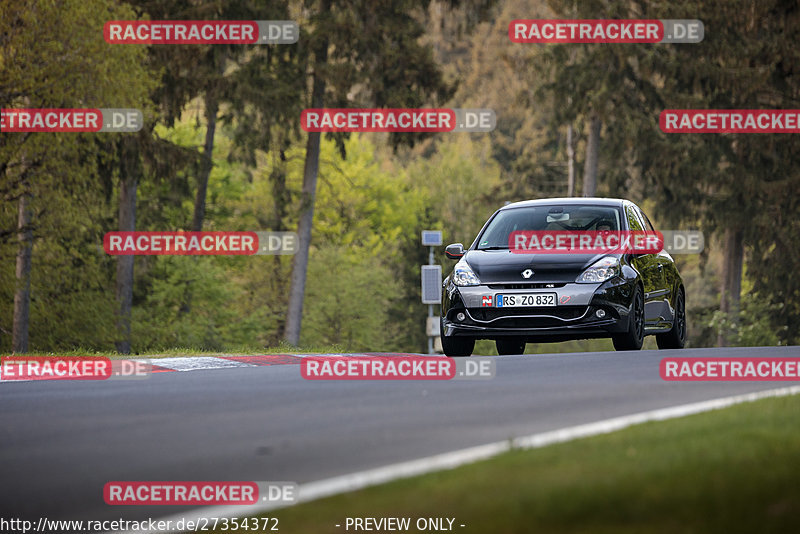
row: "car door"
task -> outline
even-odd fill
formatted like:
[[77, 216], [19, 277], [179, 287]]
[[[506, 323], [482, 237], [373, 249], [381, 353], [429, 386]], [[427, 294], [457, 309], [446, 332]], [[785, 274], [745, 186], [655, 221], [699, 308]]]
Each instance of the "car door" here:
[[[672, 298], [673, 288], [672, 281], [669, 275], [670, 271], [670, 266], [674, 263], [672, 258], [666, 251], [662, 250], [654, 255], [661, 273], [661, 287], [656, 292], [653, 297], [661, 302], [660, 308], [658, 312], [659, 315], [658, 328], [670, 328], [673, 318], [673, 311], [670, 302]], [[647, 231], [655, 232], [654, 227], [645, 213], [638, 206], [634, 206], [640, 217]]]
[[[639, 272], [644, 288], [645, 312], [645, 327], [655, 327], [663, 321], [664, 277], [661, 264], [657, 254], [631, 254], [631, 265]], [[645, 231], [645, 223], [633, 205], [628, 204], [624, 208], [629, 230], [634, 231]]]

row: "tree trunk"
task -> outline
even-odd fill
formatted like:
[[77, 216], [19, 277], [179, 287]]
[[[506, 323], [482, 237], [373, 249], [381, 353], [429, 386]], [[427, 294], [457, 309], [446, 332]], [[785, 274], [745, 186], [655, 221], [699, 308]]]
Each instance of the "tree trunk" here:
[[18, 212], [18, 231], [19, 247], [16, 262], [16, 278], [17, 286], [15, 291], [12, 336], [12, 352], [17, 353], [28, 353], [29, 343], [30, 291], [30, 279], [31, 273], [33, 237], [31, 225], [32, 217], [29, 194], [25, 193], [19, 197]]
[[211, 171], [213, 167], [213, 149], [217, 118], [218, 104], [216, 97], [212, 93], [207, 91], [205, 101], [205, 113], [207, 121], [207, 128], [204, 146], [204, 152], [200, 171], [198, 175], [198, 187], [196, 195], [192, 227], [192, 231], [202, 231], [206, 208], [206, 200], [208, 183]]
[[585, 164], [583, 182], [583, 197], [592, 197], [596, 196], [597, 182], [598, 154], [599, 140], [601, 128], [601, 123], [599, 117], [595, 114], [591, 114], [589, 130], [587, 141]]
[[568, 173], [567, 196], [571, 197], [575, 196], [575, 159], [574, 150], [573, 127], [570, 123], [567, 127], [566, 147], [568, 159]]
[[286, 184], [287, 175], [285, 151], [279, 145], [272, 150], [278, 153], [273, 157], [273, 169], [270, 176], [273, 205], [273, 211], [270, 229], [277, 232], [285, 230], [285, 220], [290, 200], [290, 194]]
[[[119, 231], [135, 231], [136, 198], [139, 175], [139, 158], [135, 138], [125, 138], [120, 141], [120, 188], [119, 211]], [[131, 347], [131, 317], [134, 265], [134, 255], [119, 255], [117, 259], [116, 284], [116, 297], [119, 304], [117, 326], [119, 339], [115, 344], [118, 352], [122, 354], [129, 354]]]
[[[285, 330], [285, 340], [295, 347], [299, 344], [301, 328], [303, 304], [314, 210], [314, 206], [319, 165], [320, 147], [320, 132], [308, 132], [302, 194], [302, 201], [298, 226], [298, 249], [293, 258], [291, 284]], [[312, 94], [312, 108], [322, 108], [324, 104], [325, 81], [320, 75], [319, 70], [327, 61], [328, 49], [328, 39], [322, 39], [315, 53], [315, 61], [314, 78]]]
[[[744, 254], [743, 247], [743, 230], [729, 227], [725, 231], [723, 247], [723, 257], [720, 311], [725, 314], [734, 326], [738, 323], [740, 306], [741, 286]], [[720, 347], [728, 346], [731, 340], [730, 336], [732, 332], [725, 327], [719, 331], [717, 343]]]

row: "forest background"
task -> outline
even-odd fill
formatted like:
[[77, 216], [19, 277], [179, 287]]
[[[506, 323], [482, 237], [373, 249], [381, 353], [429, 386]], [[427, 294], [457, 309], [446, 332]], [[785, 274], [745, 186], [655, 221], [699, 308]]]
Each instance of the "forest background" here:
[[[427, 262], [427, 249], [419, 244], [422, 229], [442, 230], [446, 242], [470, 243], [487, 217], [506, 202], [556, 196], [622, 196], [640, 204], [660, 229], [703, 230], [707, 245], [702, 254], [675, 256], [686, 284], [690, 346], [796, 344], [800, 336], [800, 195], [800, 140], [793, 134], [663, 134], [658, 127], [658, 112], [668, 108], [753, 109], [800, 109], [800, 8], [795, 1], [440, 0], [278, 0], [273, 2], [204, 0], [9, 0], [0, 4], [0, 105], [4, 108], [140, 108], [146, 126], [137, 134], [0, 133], [0, 352], [110, 351], [144, 353], [179, 349], [212, 351], [311, 350], [423, 352], [427, 307], [420, 303], [420, 265]], [[298, 125], [301, 110], [310, 107], [435, 107], [495, 109], [498, 127], [491, 133], [321, 135], [304, 133]], [[306, 256], [108, 256], [101, 246], [106, 231], [131, 230], [266, 230], [299, 232]], [[706, 35], [700, 44], [529, 45], [509, 42], [508, 23], [519, 18], [701, 19]], [[108, 45], [102, 38], [106, 20], [295, 20], [301, 36], [295, 45]], [[527, 346], [530, 352], [611, 349], [606, 340]], [[435, 256], [446, 272], [453, 266], [440, 248]], [[493, 344], [484, 341], [475, 352], [493, 354]]]

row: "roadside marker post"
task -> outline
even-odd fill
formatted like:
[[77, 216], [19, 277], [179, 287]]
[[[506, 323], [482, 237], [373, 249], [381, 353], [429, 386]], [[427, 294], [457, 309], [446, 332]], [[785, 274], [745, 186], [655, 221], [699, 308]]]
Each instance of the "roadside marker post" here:
[[434, 247], [442, 244], [442, 231], [424, 230], [421, 234], [422, 246], [429, 246], [429, 258], [428, 265], [421, 266], [421, 283], [422, 287], [421, 298], [423, 304], [428, 304], [428, 317], [426, 323], [426, 333], [428, 337], [428, 354], [434, 354], [434, 338], [438, 338], [441, 335], [439, 331], [439, 324], [434, 315], [434, 304], [441, 304], [442, 270], [441, 265], [434, 265]]

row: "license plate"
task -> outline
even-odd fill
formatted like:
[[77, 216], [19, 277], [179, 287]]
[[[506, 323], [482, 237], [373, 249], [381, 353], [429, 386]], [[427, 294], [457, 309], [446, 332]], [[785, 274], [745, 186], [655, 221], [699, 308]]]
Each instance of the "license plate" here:
[[496, 307], [529, 307], [556, 306], [557, 300], [557, 293], [533, 293], [531, 294], [495, 294]]

